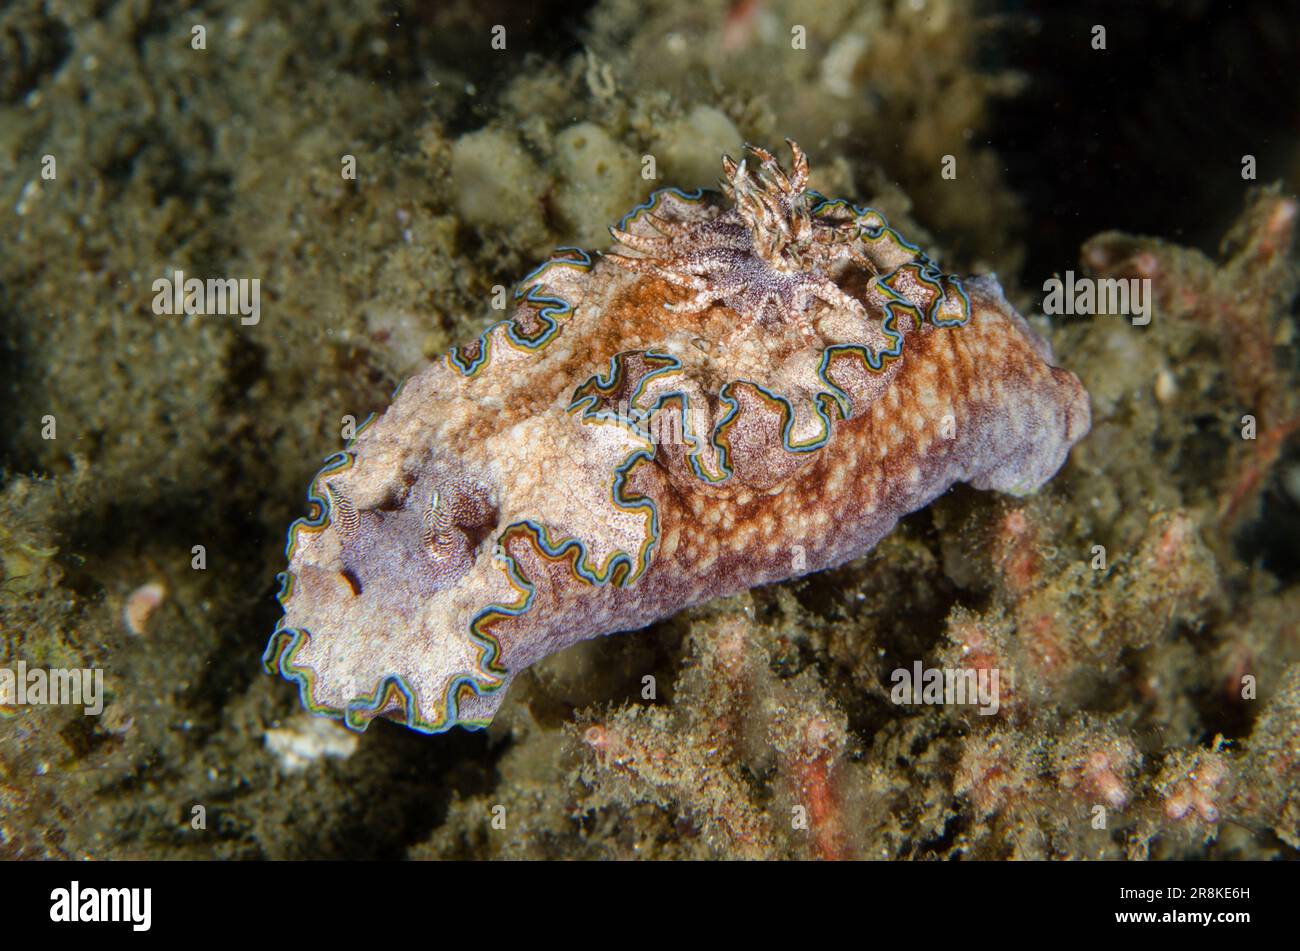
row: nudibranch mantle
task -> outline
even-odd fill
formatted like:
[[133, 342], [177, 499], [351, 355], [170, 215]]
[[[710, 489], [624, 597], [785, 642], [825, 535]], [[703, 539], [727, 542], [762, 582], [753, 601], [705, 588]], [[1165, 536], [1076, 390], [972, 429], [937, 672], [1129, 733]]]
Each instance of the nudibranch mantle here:
[[488, 724], [513, 676], [533, 662], [580, 640], [646, 625], [707, 599], [838, 565], [871, 549], [897, 522], [958, 483], [1019, 494], [1035, 491], [1055, 473], [1091, 423], [1087, 393], [1007, 302], [995, 277], [959, 280], [944, 274], [877, 212], [807, 191], [808, 162], [793, 141], [789, 175], [768, 152], [750, 147], [755, 167], [725, 159], [723, 193], [660, 190], [611, 229], [619, 249], [602, 257], [566, 248], [521, 281], [512, 315], [404, 383], [389, 408], [321, 469], [309, 491], [310, 515], [290, 527], [280, 599], [285, 612], [266, 650], [265, 666], [298, 684], [304, 705], [359, 730], [382, 716], [427, 733]]

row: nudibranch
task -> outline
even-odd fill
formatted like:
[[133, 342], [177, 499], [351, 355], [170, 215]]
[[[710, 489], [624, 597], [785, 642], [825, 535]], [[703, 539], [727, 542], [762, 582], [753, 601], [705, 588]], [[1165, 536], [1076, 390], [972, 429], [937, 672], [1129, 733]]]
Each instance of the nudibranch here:
[[297, 683], [305, 706], [359, 730], [383, 716], [425, 733], [488, 724], [514, 675], [543, 657], [585, 638], [640, 628], [698, 602], [841, 564], [868, 551], [903, 517], [960, 483], [1017, 494], [1033, 492], [1054, 475], [1091, 423], [1088, 396], [1076, 376], [1052, 365], [1051, 351], [1007, 301], [994, 276], [961, 280], [943, 273], [877, 212], [807, 190], [808, 163], [792, 141], [790, 172], [758, 147], [739, 164], [725, 157], [723, 193], [661, 189], [611, 229], [618, 250], [601, 256], [566, 248], [521, 281], [512, 315], [404, 383], [389, 408], [321, 469], [309, 490], [310, 515], [290, 527], [280, 599], [285, 611], [264, 656], [266, 667]]

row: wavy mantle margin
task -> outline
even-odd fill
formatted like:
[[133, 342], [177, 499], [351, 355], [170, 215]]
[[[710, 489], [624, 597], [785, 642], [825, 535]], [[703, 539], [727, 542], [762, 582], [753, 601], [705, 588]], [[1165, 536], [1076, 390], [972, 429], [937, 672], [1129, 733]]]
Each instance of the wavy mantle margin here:
[[[478, 652], [476, 669], [450, 678], [443, 688], [443, 707], [437, 720], [425, 720], [421, 705], [403, 676], [392, 672], [378, 679], [372, 695], [359, 695], [340, 709], [315, 701], [316, 671], [293, 660], [311, 631], [285, 627], [281, 617], [262, 657], [263, 669], [297, 684], [302, 705], [312, 713], [338, 719], [349, 729], [362, 733], [377, 716], [398, 720], [417, 733], [438, 734], [457, 726], [484, 730], [490, 721], [460, 718], [462, 697], [490, 695], [508, 682], [500, 663], [501, 647], [492, 626], [530, 611], [536, 591], [507, 549], [510, 542], [520, 537], [543, 559], [565, 563], [574, 579], [593, 586], [633, 584], [647, 570], [659, 541], [659, 514], [652, 498], [623, 496], [623, 486], [635, 466], [653, 459], [653, 442], [634, 422], [596, 410], [598, 393], [615, 391], [623, 379], [625, 351], [611, 358], [607, 377], [594, 375], [576, 388], [568, 409], [586, 423], [621, 425], [644, 441], [615, 468], [609, 499], [616, 508], [646, 515], [646, 540], [636, 555], [616, 549], [599, 568], [589, 564], [586, 544], [572, 536], [553, 540], [547, 527], [527, 519], [510, 525], [496, 538], [497, 562], [519, 597], [512, 603], [488, 605], [470, 621], [468, 633]], [[944, 274], [920, 249], [900, 236], [877, 210], [807, 192], [814, 200], [810, 216], [847, 208], [856, 217], [857, 240], [895, 245], [913, 257], [876, 282], [890, 295], [881, 327], [891, 344], [878, 352], [858, 344], [834, 344], [824, 349], [817, 373], [826, 388], [808, 398], [822, 422], [822, 432], [805, 443], [790, 441], [796, 415], [791, 400], [752, 381], [737, 379], [722, 385], [717, 396], [731, 407], [705, 440], [688, 431], [689, 395], [683, 391], [666, 392], [639, 418], [647, 418], [676, 398], [684, 437], [693, 448], [686, 455], [696, 476], [711, 484], [725, 483], [732, 473], [727, 432], [741, 411], [733, 388], [746, 386], [783, 413], [782, 440], [786, 452], [803, 453], [823, 448], [833, 434], [831, 407], [844, 422], [853, 417], [852, 398], [831, 379], [832, 363], [840, 358], [857, 359], [871, 373], [880, 373], [903, 352], [904, 335], [897, 327], [899, 314], [906, 313], [918, 328], [925, 319], [939, 327], [963, 326], [970, 318], [970, 299], [959, 278]], [[576, 305], [547, 291], [546, 275], [555, 267], [588, 271], [595, 265], [591, 253], [579, 248], [563, 247], [520, 280], [513, 299], [534, 305], [543, 329], [530, 336], [511, 317], [493, 323], [468, 345], [452, 348], [443, 361], [460, 376], [475, 378], [491, 360], [494, 338], [520, 352], [539, 353], [557, 336], [562, 322]], [[371, 413], [342, 452], [332, 454], [312, 480], [307, 495], [310, 513], [290, 524], [285, 549], [286, 562], [292, 558], [300, 532], [321, 532], [329, 523], [330, 503], [319, 487], [322, 477], [349, 469], [355, 462], [354, 441], [377, 416]], [[621, 218], [617, 228], [624, 230], [643, 213], [655, 210], [666, 195], [693, 205], [715, 192], [666, 188], [657, 190]], [[891, 285], [906, 271], [937, 292], [924, 313]], [[663, 363], [639, 381], [630, 403], [633, 407], [650, 379], [682, 370], [677, 358], [647, 349], [645, 358]], [[960, 296], [960, 318], [940, 318], [940, 308], [947, 299], [946, 283]], [[293, 592], [293, 575], [287, 569], [279, 575], [278, 601], [285, 607]], [[720, 475], [709, 474], [699, 461], [706, 443], [712, 449]]]

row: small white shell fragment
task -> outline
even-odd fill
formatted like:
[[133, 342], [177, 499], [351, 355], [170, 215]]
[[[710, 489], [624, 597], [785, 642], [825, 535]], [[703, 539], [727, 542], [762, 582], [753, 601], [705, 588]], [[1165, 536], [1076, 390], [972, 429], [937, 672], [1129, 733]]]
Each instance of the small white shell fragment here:
[[128, 630], [137, 637], [147, 633], [149, 619], [165, 600], [167, 595], [167, 588], [162, 581], [151, 581], [137, 588], [127, 597], [123, 610], [123, 620]]
[[264, 735], [264, 746], [277, 756], [282, 770], [290, 774], [304, 771], [312, 764], [324, 758], [347, 759], [356, 751], [360, 738], [335, 722], [326, 718], [300, 713], [289, 720], [283, 727], [268, 729]]

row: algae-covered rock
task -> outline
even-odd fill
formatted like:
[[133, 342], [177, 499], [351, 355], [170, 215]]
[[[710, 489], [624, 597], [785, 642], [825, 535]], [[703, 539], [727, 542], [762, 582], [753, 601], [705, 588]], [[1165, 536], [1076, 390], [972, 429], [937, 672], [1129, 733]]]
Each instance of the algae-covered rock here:
[[[230, 0], [218, 6], [17, 0], [0, 10], [0, 663], [103, 671], [105, 710], [0, 702], [0, 856], [7, 858], [1197, 858], [1296, 858], [1300, 853], [1300, 775], [1296, 774], [1300, 593], [1295, 229], [1299, 168], [1287, 19], [1266, 5], [1200, 5], [1152, 16], [1104, 17], [1110, 48], [1092, 48], [1090, 10], [949, 0], [596, 0], [588, 5]], [[1005, 500], [958, 488], [908, 519], [864, 559], [681, 613], [634, 637], [602, 639], [547, 658], [520, 675], [489, 731], [425, 737], [381, 723], [359, 738], [300, 720], [298, 691], [259, 672], [289, 523], [307, 511], [302, 487], [404, 380], [507, 315], [517, 282], [564, 244], [607, 250], [607, 226], [661, 187], [715, 187], [721, 154], [792, 137], [815, 157], [813, 189], [866, 201], [926, 256], [960, 275], [996, 271], [1011, 300], [1093, 395], [1093, 428], [1043, 493]], [[1150, 324], [1119, 314], [1038, 317], [1043, 282], [1072, 269], [1078, 278], [1150, 281]], [[261, 321], [154, 312], [152, 283], [179, 270], [194, 278], [260, 281]], [[996, 713], [957, 703], [896, 703], [893, 678], [919, 665], [958, 677], [1001, 676]], [[1202, 95], [1200, 62], [1235, 63]], [[1081, 112], [1111, 121], [1112, 139], [1075, 124]]]

